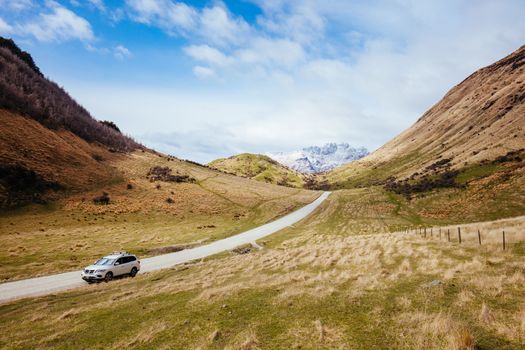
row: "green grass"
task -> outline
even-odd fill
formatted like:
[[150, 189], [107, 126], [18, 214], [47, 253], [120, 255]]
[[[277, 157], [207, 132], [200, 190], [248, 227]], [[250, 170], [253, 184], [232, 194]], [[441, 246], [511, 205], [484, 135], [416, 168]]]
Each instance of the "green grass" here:
[[[167, 347], [177, 349], [195, 348], [212, 349], [239, 348], [250, 339], [258, 349], [331, 349], [345, 346], [354, 349], [417, 349], [426, 344], [429, 349], [447, 349], [449, 338], [457, 330], [466, 329], [475, 340], [477, 349], [521, 349], [525, 340], [515, 333], [511, 338], [499, 332], [499, 321], [507, 327], [517, 327], [513, 316], [520, 312], [520, 298], [525, 291], [523, 284], [506, 283], [518, 272], [512, 265], [523, 261], [522, 256], [509, 253], [504, 256], [505, 263], [465, 269], [460, 265], [477, 259], [488, 260], [502, 258], [497, 251], [473, 249], [456, 251], [458, 246], [441, 242], [409, 239], [400, 243], [399, 248], [410, 247], [420, 252], [408, 258], [412, 264], [408, 275], [389, 280], [389, 275], [396, 272], [405, 257], [402, 252], [393, 253], [398, 259], [388, 263], [385, 255], [379, 260], [360, 265], [349, 264], [339, 267], [328, 264], [319, 264], [314, 268], [308, 264], [298, 265], [292, 270], [257, 267], [257, 274], [243, 273], [243, 266], [229, 260], [241, 259], [246, 267], [253, 259], [260, 262], [276, 256], [293, 263], [295, 255], [282, 246], [236, 257], [226, 253], [203, 262], [99, 285], [55, 295], [17, 301], [0, 306], [0, 347], [8, 349], [132, 348], [143, 349]], [[262, 272], [270, 279], [295, 273], [307, 272], [313, 276], [338, 271], [355, 275], [341, 283], [328, 279], [312, 283], [321, 291], [316, 294], [304, 287], [301, 279], [292, 278], [276, 285], [250, 281]], [[482, 277], [497, 280], [503, 275], [504, 298], [480, 284], [472, 284]], [[434, 279], [443, 279], [443, 273], [450, 265], [460, 272], [440, 286], [429, 288], [421, 287]], [[495, 315], [495, 325], [483, 324], [478, 317], [482, 302], [486, 303]], [[424, 266], [440, 255], [452, 260], [434, 270], [416, 271], [418, 265]], [[314, 245], [320, 249], [316, 263], [328, 258], [322, 249], [330, 249], [340, 238]], [[389, 237], [367, 243], [370, 254], [375, 249], [389, 249]], [[359, 276], [379, 276], [379, 286], [357, 283]], [[457, 304], [463, 290], [472, 292], [471, 299], [464, 304]], [[360, 249], [348, 242], [350, 256], [358, 257]], [[431, 325], [435, 317], [447, 323], [444, 331], [437, 325]], [[203, 297], [202, 293], [216, 288], [219, 292], [226, 287], [225, 292]], [[299, 294], [282, 297], [282, 292], [299, 290]], [[418, 321], [417, 315], [423, 315], [426, 321]], [[312, 236], [298, 237], [311, 242]], [[407, 300], [407, 304], [399, 303], [401, 299]], [[319, 324], [324, 331], [321, 338]], [[212, 339], [215, 330], [219, 334]]]

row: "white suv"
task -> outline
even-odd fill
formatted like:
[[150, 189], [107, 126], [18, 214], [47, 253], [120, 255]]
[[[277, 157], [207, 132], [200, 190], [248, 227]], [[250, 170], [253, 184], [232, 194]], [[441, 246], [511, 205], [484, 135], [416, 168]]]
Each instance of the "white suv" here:
[[113, 279], [113, 277], [127, 274], [134, 278], [140, 269], [140, 262], [135, 255], [125, 252], [115, 252], [102, 258], [95, 262], [94, 264], [87, 267], [81, 272], [82, 279], [88, 282], [100, 281], [103, 280], [107, 282]]

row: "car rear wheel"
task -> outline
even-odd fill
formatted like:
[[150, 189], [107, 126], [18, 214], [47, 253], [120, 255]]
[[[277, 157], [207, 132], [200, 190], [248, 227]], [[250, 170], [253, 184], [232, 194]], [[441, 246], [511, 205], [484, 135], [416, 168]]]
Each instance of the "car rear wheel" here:
[[136, 267], [133, 267], [130, 272], [130, 276], [133, 277], [135, 277], [138, 271]]
[[106, 273], [104, 280], [106, 282], [108, 282], [112, 280], [113, 278], [113, 273], [111, 272], [107, 272], [109, 273]]

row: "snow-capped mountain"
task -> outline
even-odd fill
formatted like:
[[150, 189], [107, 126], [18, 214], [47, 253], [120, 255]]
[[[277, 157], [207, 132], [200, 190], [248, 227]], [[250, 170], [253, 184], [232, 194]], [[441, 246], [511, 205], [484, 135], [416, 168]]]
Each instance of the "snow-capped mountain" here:
[[317, 173], [331, 170], [336, 167], [364, 157], [369, 153], [367, 149], [362, 147], [358, 148], [353, 148], [347, 143], [328, 143], [321, 147], [315, 146], [304, 148], [300, 151], [284, 152], [266, 153], [266, 155], [280, 163], [298, 171], [306, 173]]

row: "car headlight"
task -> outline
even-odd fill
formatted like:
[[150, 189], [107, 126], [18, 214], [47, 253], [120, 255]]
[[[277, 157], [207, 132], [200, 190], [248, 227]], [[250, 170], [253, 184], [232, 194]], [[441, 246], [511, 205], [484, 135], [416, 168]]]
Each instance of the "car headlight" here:
[[95, 273], [101, 273], [107, 271], [104, 269], [98, 269], [100, 270], [96, 270]]

